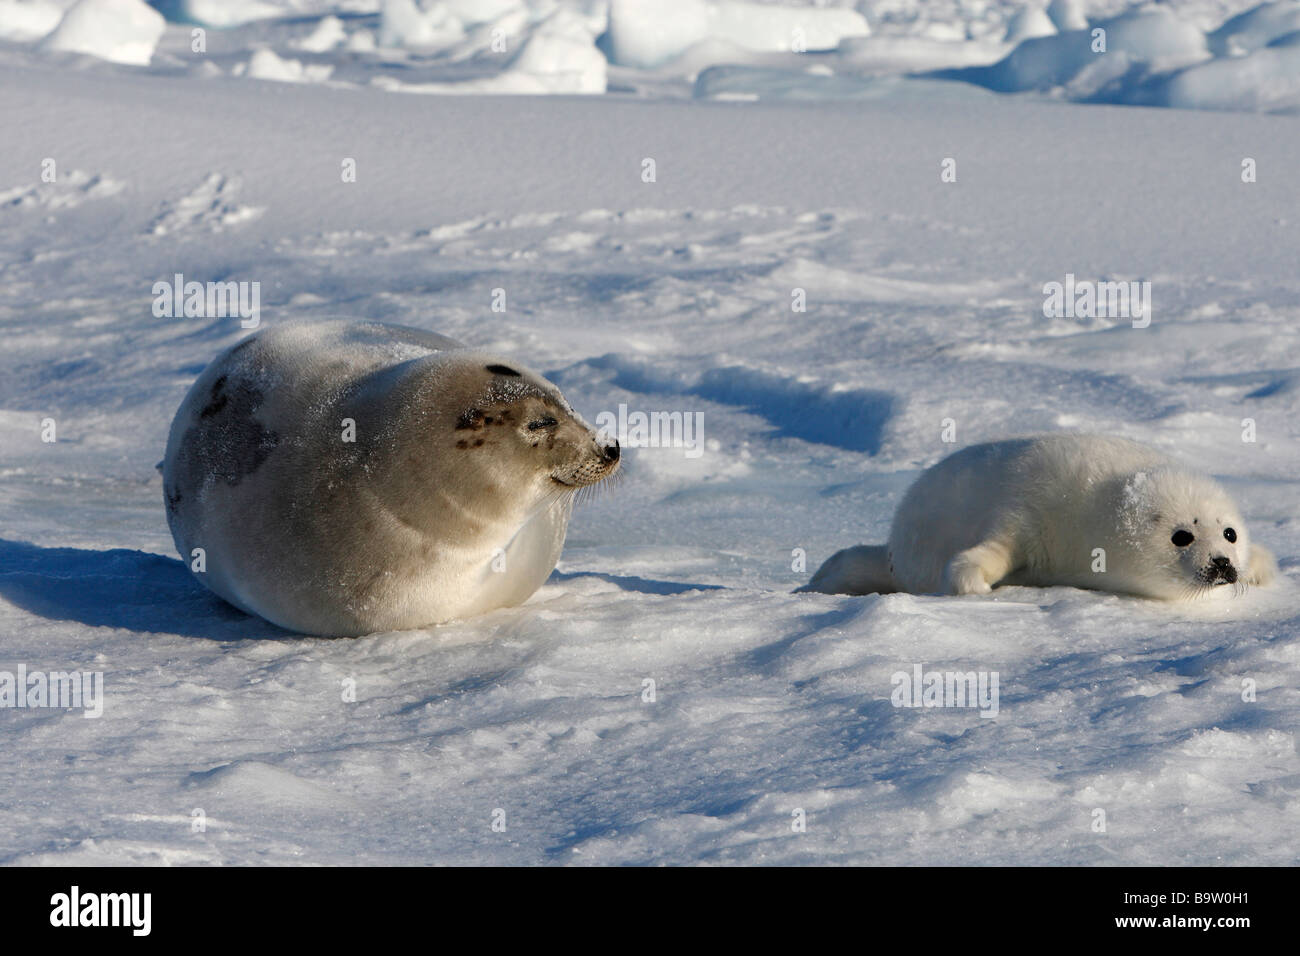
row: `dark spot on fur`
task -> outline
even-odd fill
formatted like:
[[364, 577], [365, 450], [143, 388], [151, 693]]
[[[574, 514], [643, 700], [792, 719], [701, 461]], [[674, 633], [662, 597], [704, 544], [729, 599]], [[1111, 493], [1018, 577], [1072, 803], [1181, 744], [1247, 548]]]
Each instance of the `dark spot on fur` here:
[[516, 377], [521, 377], [521, 373], [511, 368], [497, 364], [486, 366], [486, 370], [494, 374]]
[[456, 447], [460, 449], [464, 449], [469, 447], [469, 443], [468, 440], [463, 439], [456, 442]]
[[261, 467], [280, 441], [278, 435], [262, 426], [255, 415], [262, 405], [263, 393], [250, 384], [222, 376], [213, 385], [211, 399], [183, 438], [183, 451], [178, 463], [178, 486], [168, 498], [170, 508], [173, 496], [180, 502], [180, 488], [200, 488], [211, 478], [234, 486]]
[[480, 409], [475, 408], [465, 411], [458, 419], [455, 427], [457, 430], [468, 429], [477, 430], [483, 428], [484, 415]]
[[173, 514], [178, 513], [179, 505], [182, 500], [182, 496], [178, 488], [170, 491], [165, 490], [165, 496], [168, 511]]
[[227, 382], [227, 376], [223, 375], [214, 382], [210, 394], [210, 402], [200, 411], [200, 418], [209, 418], [221, 412], [225, 407], [229, 399], [224, 389]]
[[481, 438], [475, 440], [473, 444], [474, 447], [480, 447], [485, 443], [485, 439]]

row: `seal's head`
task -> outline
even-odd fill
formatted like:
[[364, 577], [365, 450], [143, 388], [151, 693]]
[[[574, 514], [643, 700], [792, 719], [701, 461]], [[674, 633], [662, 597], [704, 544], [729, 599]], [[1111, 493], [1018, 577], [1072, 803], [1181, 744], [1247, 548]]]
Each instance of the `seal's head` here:
[[461, 455], [461, 463], [490, 484], [506, 483], [518, 488], [521, 475], [533, 474], [533, 487], [539, 499], [591, 486], [616, 474], [620, 464], [619, 442], [607, 442], [573, 409], [552, 383], [512, 362], [488, 361], [472, 366], [462, 365], [458, 391], [461, 404], [452, 427], [449, 454]]
[[1125, 482], [1123, 511], [1126, 535], [1138, 551], [1138, 568], [1152, 596], [1164, 598], [1200, 597], [1222, 587], [1233, 594], [1251, 580], [1251, 547], [1247, 530], [1233, 501], [1219, 485], [1207, 477], [1171, 466], [1135, 473]]

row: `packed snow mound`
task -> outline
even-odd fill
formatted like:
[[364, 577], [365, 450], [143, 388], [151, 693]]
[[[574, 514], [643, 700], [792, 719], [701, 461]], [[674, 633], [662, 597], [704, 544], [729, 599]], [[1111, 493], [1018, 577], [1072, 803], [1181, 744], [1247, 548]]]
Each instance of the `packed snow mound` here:
[[[538, 92], [563, 93], [603, 93], [606, 89], [606, 59], [595, 44], [595, 38], [581, 19], [562, 7], [533, 32], [511, 64], [506, 74], [534, 83]], [[522, 88], [519, 92], [533, 92]]]
[[1009, 42], [1019, 42], [1031, 38], [1054, 35], [1058, 32], [1057, 27], [1044, 8], [1031, 3], [1018, 10], [1008, 23], [1005, 39]]
[[224, 29], [231, 28], [257, 21], [287, 15], [296, 11], [259, 0], [152, 0], [151, 5], [172, 22]]
[[312, 53], [323, 53], [333, 49], [347, 40], [347, 35], [340, 20], [334, 16], [326, 16], [320, 20], [315, 28], [310, 34], [296, 42], [297, 48]]
[[699, 73], [693, 88], [693, 96], [698, 99], [741, 101], [773, 100], [816, 101], [844, 99], [947, 100], [990, 97], [992, 93], [979, 87], [947, 83], [942, 81], [894, 75], [866, 76], [844, 75], [810, 69], [802, 72], [745, 65], [711, 66]]
[[[1245, 56], [1221, 58], [1178, 72], [1146, 89], [1135, 91], [1129, 101], [1135, 105], [1165, 106], [1178, 108], [1272, 112], [1300, 112], [1300, 42], [1289, 42], [1257, 50]], [[1300, 32], [1288, 36], [1300, 41]]]
[[442, 4], [465, 23], [479, 23], [492, 21], [509, 14], [523, 10], [527, 6], [553, 8], [557, 5], [553, 0], [545, 0], [528, 3], [523, 0], [442, 0]]
[[1217, 56], [1241, 56], [1269, 45], [1277, 39], [1300, 29], [1300, 0], [1275, 0], [1261, 5], [1231, 18], [1208, 36], [1209, 49]]
[[436, 4], [427, 10], [420, 9], [413, 0], [383, 0], [378, 40], [380, 46], [425, 49], [445, 48], [457, 44], [465, 38], [464, 27], [461, 20], [444, 4]]
[[378, 46], [375, 34], [369, 30], [361, 29], [348, 36], [343, 48], [349, 52], [358, 53], [369, 53], [375, 51]]
[[282, 82], [322, 82], [330, 76], [333, 67], [327, 64], [315, 64], [305, 65], [299, 60], [281, 58], [269, 48], [262, 48], [255, 51], [249, 61], [246, 70], [246, 75], [252, 78]]
[[69, 9], [53, 32], [43, 42], [44, 49], [53, 51], [89, 54], [107, 61], [131, 65], [149, 65], [155, 48], [165, 29], [164, 17], [141, 0], [82, 0]]
[[[425, 54], [432, 53], [444, 56], [451, 62], [461, 62], [483, 52], [494, 56], [519, 49], [539, 32], [549, 33], [553, 39], [557, 32], [556, 24], [563, 20], [566, 32], [571, 24], [594, 38], [604, 32], [607, 22], [603, 4], [587, 2], [560, 3], [555, 0], [459, 0], [419, 4], [416, 0], [382, 0], [378, 29], [378, 46], [388, 48], [401, 48]], [[573, 49], [575, 62], [562, 69], [552, 66], [545, 73], [583, 73], [592, 65], [586, 50]], [[570, 92], [566, 88], [555, 92]]]
[[1165, 7], [1138, 8], [1097, 24], [1092, 30], [1079, 30], [1023, 41], [1002, 61], [987, 68], [977, 68], [953, 74], [953, 78], [967, 79], [1000, 92], [1045, 91], [1066, 87], [1073, 97], [1091, 96], [1117, 80], [1186, 66], [1210, 57], [1205, 37], [1197, 28], [1181, 20]]
[[[1000, 61], [987, 66], [957, 64], [932, 70], [937, 78], [965, 80], [999, 92], [1048, 92], [1075, 100], [1178, 108], [1272, 112], [1300, 111], [1300, 1], [1276, 0], [1231, 18], [1207, 36], [1166, 7], [1140, 7], [1090, 27], [1024, 40]], [[1054, 10], [1062, 22], [1078, 22], [1062, 5]], [[870, 53], [859, 52], [858, 61], [870, 65]]]
[[1046, 13], [1059, 32], [1084, 29], [1089, 25], [1085, 14], [1082, 0], [1053, 0], [1046, 8]]
[[[959, 81], [1003, 93], [1033, 93], [1086, 102], [1286, 112], [1294, 108], [1287, 53], [1252, 54], [1294, 47], [1300, 40], [1300, 0], [1276, 0], [1246, 8], [1256, 0], [1187, 0], [1122, 8], [1121, 0], [976, 0], [952, 10], [950, 0], [864, 0], [831, 8], [816, 0], [174, 0], [0, 0], [0, 40], [84, 53], [133, 65], [149, 64], [160, 42], [167, 69], [294, 82], [329, 80], [334, 85], [441, 94], [598, 94], [613, 88], [619, 94], [740, 99], [825, 99], [932, 96], [934, 80]], [[216, 56], [191, 56], [187, 48], [190, 23], [223, 30]], [[702, 86], [698, 78], [713, 67], [752, 67], [752, 71], [713, 72]], [[161, 32], [154, 10], [180, 26]], [[1235, 66], [1210, 65], [1219, 60], [1243, 60]], [[884, 77], [907, 78], [908, 82], [871, 82]], [[953, 87], [952, 96], [966, 98], [968, 91]]]
[[21, 42], [29, 42], [45, 36], [55, 28], [63, 17], [64, 10], [62, 6], [49, 0], [0, 0], [0, 39]]
[[888, 36], [879, 34], [867, 37], [845, 39], [839, 49], [840, 60], [860, 72], [873, 73], [916, 73], [994, 64], [1006, 56], [1014, 46], [1008, 43], [986, 40], [974, 40], [967, 42], [956, 42], [909, 36]]
[[652, 68], [676, 59], [693, 46], [709, 38], [720, 39], [751, 51], [800, 52], [835, 49], [844, 38], [870, 35], [867, 19], [855, 11], [835, 8], [793, 7], [725, 0], [612, 0], [609, 8], [607, 42], [610, 61], [621, 66]]
[[606, 92], [607, 62], [597, 46], [588, 21], [565, 8], [559, 8], [531, 32], [524, 44], [502, 72], [482, 78], [452, 82], [408, 83], [392, 77], [375, 77], [373, 85], [399, 92], [442, 94], [486, 93], [507, 94], [597, 94]]

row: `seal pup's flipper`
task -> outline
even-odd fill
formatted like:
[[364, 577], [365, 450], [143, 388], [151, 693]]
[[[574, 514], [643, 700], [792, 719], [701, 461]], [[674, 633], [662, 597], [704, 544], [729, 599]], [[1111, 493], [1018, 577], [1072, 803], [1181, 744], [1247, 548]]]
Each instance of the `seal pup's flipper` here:
[[989, 539], [954, 556], [945, 568], [943, 593], [955, 595], [987, 594], [1014, 569], [1015, 563], [1011, 548], [998, 539]]
[[1246, 584], [1254, 586], [1266, 586], [1272, 583], [1277, 575], [1277, 567], [1275, 559], [1271, 551], [1261, 545], [1252, 542], [1250, 546], [1250, 554]]

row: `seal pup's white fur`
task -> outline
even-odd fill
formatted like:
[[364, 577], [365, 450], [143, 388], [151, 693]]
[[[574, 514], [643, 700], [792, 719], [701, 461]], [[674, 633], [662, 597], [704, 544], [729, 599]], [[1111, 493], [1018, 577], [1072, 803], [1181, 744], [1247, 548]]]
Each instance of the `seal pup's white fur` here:
[[546, 580], [559, 558], [575, 491], [613, 475], [619, 464], [619, 446], [601, 441], [550, 382], [513, 360], [468, 349], [443, 336], [391, 324], [332, 322], [288, 325], [262, 330], [219, 355], [193, 385], [173, 421], [162, 471], [168, 518], [177, 549], [192, 568], [195, 549], [203, 549], [202, 583], [232, 604], [294, 631], [335, 636], [423, 626], [522, 603]]
[[959, 451], [923, 472], [906, 493], [895, 516], [887, 545], [851, 547], [828, 558], [803, 590], [831, 593], [985, 594], [998, 585], [1067, 585], [1174, 601], [1239, 590], [1240, 586], [1269, 584], [1277, 572], [1271, 552], [1252, 540], [1234, 502], [1216, 482], [1155, 450], [1125, 439], [1081, 434], [1060, 434], [975, 445]]

